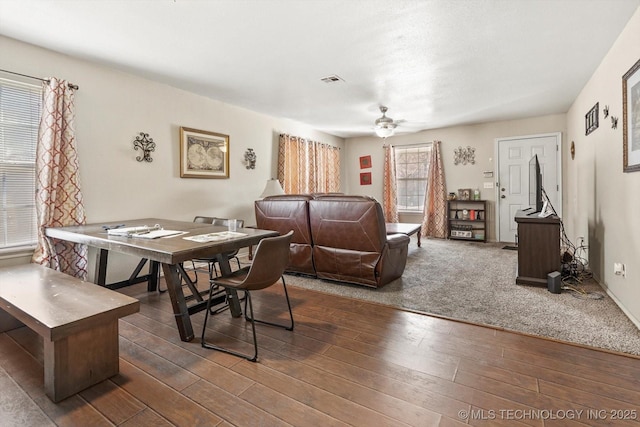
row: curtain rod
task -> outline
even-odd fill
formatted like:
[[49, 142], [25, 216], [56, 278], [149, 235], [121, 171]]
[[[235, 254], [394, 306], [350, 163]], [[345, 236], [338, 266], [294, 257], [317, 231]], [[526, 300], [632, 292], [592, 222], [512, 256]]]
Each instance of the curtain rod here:
[[392, 148], [398, 147], [399, 148], [405, 148], [420, 147], [428, 145], [432, 145], [434, 141], [430, 141], [422, 143], [402, 144], [398, 144], [394, 145], [390, 144], [383, 144], [383, 148], [385, 146], [389, 146]]
[[[28, 78], [42, 81], [43, 82], [49, 83], [51, 81], [46, 79], [45, 79], [28, 75], [11, 71], [2, 69], [0, 69], [1, 72], [3, 72]], [[76, 85], [71, 83], [68, 83], [68, 87], [75, 90], [79, 90], [79, 86]]]

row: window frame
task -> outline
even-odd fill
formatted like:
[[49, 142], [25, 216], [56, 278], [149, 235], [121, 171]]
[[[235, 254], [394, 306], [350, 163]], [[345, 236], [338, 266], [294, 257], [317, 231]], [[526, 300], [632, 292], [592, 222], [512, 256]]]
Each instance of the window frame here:
[[[0, 78], [1, 94], [0, 103], [7, 103], [0, 107], [0, 229], [4, 234], [0, 236], [0, 259], [22, 257], [33, 251], [37, 245], [37, 226], [35, 197], [28, 203], [15, 199], [11, 201], [8, 197], [7, 189], [23, 193], [27, 190], [22, 188], [20, 174], [32, 175], [33, 180], [31, 186], [31, 195], [35, 190], [36, 160], [36, 151], [39, 125], [42, 109], [42, 102], [43, 90], [41, 86], [16, 79]], [[27, 213], [13, 218], [13, 222], [17, 221], [21, 223], [31, 220], [33, 228], [24, 233], [25, 239], [16, 238], [13, 242], [10, 237], [12, 226], [11, 210], [15, 214], [21, 208], [27, 208]], [[4, 141], [15, 137], [20, 142], [28, 142], [28, 146], [24, 148], [14, 142], [13, 147]], [[26, 102], [14, 108], [6, 107], [10, 102]], [[11, 89], [21, 91], [21, 94], [10, 95]], [[18, 178], [11, 184], [11, 177]]]
[[[427, 163], [432, 147], [432, 142], [425, 142], [427, 143], [422, 143], [407, 145], [398, 145], [393, 147], [393, 151], [396, 177], [396, 205], [399, 213], [418, 214], [422, 214], [424, 211], [424, 197], [426, 197], [426, 186], [428, 183], [429, 164], [426, 165], [424, 178], [421, 177], [417, 178], [400, 178], [398, 173], [399, 165], [398, 159], [400, 154], [397, 150], [402, 150], [406, 153], [408, 151], [425, 149], [427, 153]], [[399, 185], [401, 181], [407, 182], [410, 181], [426, 181], [425, 188], [423, 196], [417, 195], [423, 199], [419, 209], [406, 209], [406, 206], [400, 202], [400, 187]]]

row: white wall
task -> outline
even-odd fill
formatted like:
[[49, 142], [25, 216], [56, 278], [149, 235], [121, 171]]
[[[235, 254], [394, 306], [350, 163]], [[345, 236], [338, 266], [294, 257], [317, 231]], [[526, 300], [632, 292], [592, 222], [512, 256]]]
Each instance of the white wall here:
[[[623, 173], [622, 77], [640, 58], [640, 10], [639, 8], [567, 113], [567, 146], [574, 140], [576, 149], [574, 161], [567, 153], [565, 162], [566, 196], [565, 224], [570, 239], [575, 242], [578, 237], [586, 237], [589, 248], [588, 255], [591, 269], [610, 294], [635, 322], [640, 327], [640, 214], [640, 173]], [[600, 106], [600, 127], [589, 135], [585, 137], [585, 115], [597, 102]], [[625, 262], [627, 270], [626, 279], [613, 274], [613, 262]], [[612, 129], [610, 118], [604, 119], [602, 110], [606, 104], [610, 107], [610, 115], [619, 118], [618, 129]]]
[[[496, 182], [494, 158], [495, 154], [495, 139], [498, 138], [556, 132], [565, 133], [565, 114], [559, 114], [518, 120], [495, 122], [430, 130], [408, 135], [399, 135], [387, 139], [385, 143], [398, 146], [429, 142], [435, 140], [443, 141], [441, 146], [447, 192], [456, 192], [460, 188], [480, 188], [481, 198], [489, 201], [488, 229], [487, 236], [488, 240], [495, 241], [495, 189], [483, 189], [484, 182]], [[345, 188], [349, 193], [367, 195], [382, 201], [382, 182], [384, 155], [383, 150], [383, 139], [373, 137], [346, 139], [346, 155], [343, 161], [346, 165]], [[454, 165], [454, 150], [461, 146], [475, 148], [475, 165]], [[361, 186], [359, 179], [359, 156], [372, 155], [372, 168], [363, 171], [372, 171], [372, 185]], [[401, 222], [421, 222], [421, 215], [401, 215]], [[493, 171], [495, 177], [484, 179], [483, 171]]]
[[[242, 218], [249, 224], [254, 224], [253, 202], [261, 193], [268, 178], [276, 177], [278, 133], [287, 133], [320, 141], [344, 148], [344, 139], [315, 131], [311, 127], [289, 120], [274, 118], [121, 72], [0, 36], [1, 68], [38, 77], [53, 76], [66, 79], [80, 87], [76, 95], [76, 136], [78, 144], [81, 182], [88, 222], [100, 223], [130, 218], [157, 217], [191, 221], [195, 215]], [[181, 126], [227, 134], [230, 138], [230, 179], [189, 179], [179, 177], [179, 130]], [[141, 153], [133, 150], [133, 141], [140, 132], [148, 133], [157, 144], [152, 163], [138, 162], [134, 158]], [[253, 148], [257, 156], [256, 170], [247, 170], [243, 163], [246, 148]]]

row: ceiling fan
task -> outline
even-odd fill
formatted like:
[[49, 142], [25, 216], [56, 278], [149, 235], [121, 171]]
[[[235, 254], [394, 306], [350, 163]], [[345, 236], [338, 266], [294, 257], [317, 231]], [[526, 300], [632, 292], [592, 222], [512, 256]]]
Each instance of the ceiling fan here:
[[376, 135], [382, 138], [385, 138], [393, 135], [397, 126], [399, 122], [395, 122], [392, 118], [385, 116], [388, 109], [386, 106], [379, 106], [382, 116], [374, 121], [375, 127], [374, 128]]

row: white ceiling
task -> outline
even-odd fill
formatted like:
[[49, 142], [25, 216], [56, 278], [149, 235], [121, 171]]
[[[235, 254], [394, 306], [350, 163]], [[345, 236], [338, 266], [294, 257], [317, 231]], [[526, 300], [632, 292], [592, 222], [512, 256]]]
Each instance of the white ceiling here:
[[[268, 115], [292, 119], [339, 137], [373, 135], [373, 121], [380, 116], [378, 105], [387, 105], [390, 118], [406, 120], [397, 130], [402, 132], [566, 112], [639, 5], [640, 0], [198, 0], [0, 0], [0, 34], [105, 65]], [[334, 74], [344, 79], [341, 83], [327, 84], [319, 79]]]

